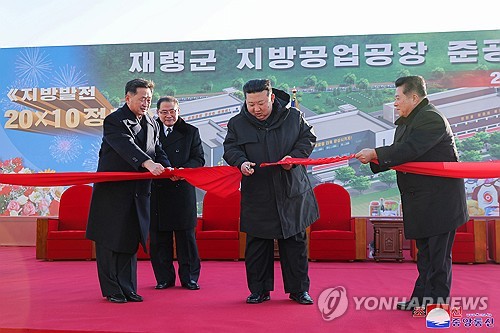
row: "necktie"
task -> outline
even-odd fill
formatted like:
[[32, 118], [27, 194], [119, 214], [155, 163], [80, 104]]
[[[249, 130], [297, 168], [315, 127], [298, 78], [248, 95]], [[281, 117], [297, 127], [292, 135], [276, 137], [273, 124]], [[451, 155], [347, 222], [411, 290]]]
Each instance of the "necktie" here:
[[166, 131], [165, 135], [166, 134], [167, 137], [172, 131], [172, 128], [171, 127], [167, 127]]

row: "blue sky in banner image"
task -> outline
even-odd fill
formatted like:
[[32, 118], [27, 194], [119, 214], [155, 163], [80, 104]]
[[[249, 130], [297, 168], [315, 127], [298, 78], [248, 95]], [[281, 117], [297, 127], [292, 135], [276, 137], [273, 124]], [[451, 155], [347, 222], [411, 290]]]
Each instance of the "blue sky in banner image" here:
[[[72, 171], [76, 170], [95, 171], [97, 159], [97, 152], [100, 142], [100, 135], [81, 135], [71, 134], [71, 131], [58, 131], [54, 125], [55, 116], [47, 113], [42, 119], [35, 117], [31, 111], [35, 111], [26, 104], [29, 100], [25, 95], [32, 93], [34, 87], [42, 88], [57, 87], [76, 87], [96, 85], [87, 78], [88, 66], [84, 51], [81, 47], [55, 47], [37, 48], [26, 48], [3, 49], [0, 55], [0, 63], [11, 64], [3, 69], [0, 78], [0, 107], [4, 112], [4, 117], [1, 117], [0, 140], [2, 147], [0, 155], [0, 161], [13, 156], [22, 158], [25, 167], [35, 171], [50, 169], [60, 171]], [[52, 109], [46, 109], [51, 113], [57, 111]], [[14, 89], [18, 89], [16, 97]], [[41, 95], [36, 98], [41, 101]], [[38, 126], [33, 125], [38, 122]]]

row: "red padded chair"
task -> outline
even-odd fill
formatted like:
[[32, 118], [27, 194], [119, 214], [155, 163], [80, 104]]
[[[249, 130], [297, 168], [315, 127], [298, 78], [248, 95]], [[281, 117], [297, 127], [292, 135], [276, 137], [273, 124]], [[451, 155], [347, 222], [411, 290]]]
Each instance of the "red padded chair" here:
[[319, 219], [310, 226], [309, 237], [309, 258], [312, 260], [361, 260], [366, 259], [366, 219], [356, 219], [351, 217], [351, 202], [349, 193], [341, 186], [331, 183], [326, 183], [315, 186], [314, 191], [318, 203], [320, 216]]
[[452, 258], [454, 263], [485, 263], [487, 255], [486, 254], [486, 224], [484, 220], [477, 220], [471, 219], [466, 223], [459, 227], [456, 234], [454, 244], [452, 250]]
[[[487, 261], [486, 244], [486, 223], [484, 220], [474, 219], [470, 219], [470, 220], [458, 228], [456, 234], [452, 250], [452, 263], [484, 263]], [[415, 240], [411, 240], [410, 254], [414, 261], [416, 261], [418, 251]]]
[[239, 230], [240, 206], [241, 196], [239, 190], [232, 195], [225, 197], [221, 197], [209, 192], [206, 193], [203, 200], [202, 216], [198, 218], [196, 229], [196, 238], [200, 259], [232, 259], [237, 260], [245, 255], [241, 252], [242, 246], [240, 246], [240, 241], [244, 243], [244, 239], [243, 235]]
[[92, 192], [92, 187], [88, 185], [78, 185], [70, 187], [64, 191], [60, 199], [59, 214], [58, 218], [37, 218], [37, 259], [57, 260], [66, 259], [83, 259], [90, 260], [95, 258], [95, 249], [91, 240], [86, 239], [85, 235], [89, 211]]

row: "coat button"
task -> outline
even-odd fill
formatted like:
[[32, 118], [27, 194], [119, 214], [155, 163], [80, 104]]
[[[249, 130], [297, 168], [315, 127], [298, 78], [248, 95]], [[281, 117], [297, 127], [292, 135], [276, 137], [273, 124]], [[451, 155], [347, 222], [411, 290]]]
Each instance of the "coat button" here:
[[179, 153], [179, 149], [175, 149], [177, 150], [174, 152]]

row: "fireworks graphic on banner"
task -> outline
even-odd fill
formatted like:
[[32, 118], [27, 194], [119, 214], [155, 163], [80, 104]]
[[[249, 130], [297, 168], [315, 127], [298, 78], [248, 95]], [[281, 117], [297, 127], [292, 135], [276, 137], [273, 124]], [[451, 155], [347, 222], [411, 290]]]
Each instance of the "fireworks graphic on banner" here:
[[57, 87], [77, 87], [84, 86], [88, 85], [88, 81], [85, 79], [85, 75], [74, 66], [65, 65], [64, 67], [60, 67], [58, 71], [54, 75], [53, 81], [53, 85]]
[[7, 86], [4, 93], [1, 94], [0, 103], [5, 104], [3, 103], [8, 103], [8, 104], [7, 108], [11, 110], [21, 111], [24, 110], [32, 110], [32, 109], [24, 105], [17, 103], [13, 102], [7, 97], [9, 93], [12, 89], [21, 89], [30, 87], [30, 84], [24, 80], [16, 79], [12, 84]]
[[22, 50], [20, 55], [15, 62], [15, 71], [18, 77], [28, 83], [32, 87], [38, 87], [40, 82], [47, 78], [50, 73], [52, 69], [52, 64], [47, 55], [42, 51], [38, 48], [30, 48]]
[[53, 139], [52, 144], [48, 147], [52, 157], [59, 163], [68, 163], [73, 161], [80, 155], [82, 148], [80, 141], [77, 136], [69, 136], [66, 135], [62, 136], [57, 136]]
[[87, 158], [84, 160], [83, 165], [84, 170], [87, 171], [95, 172], [97, 170], [99, 153], [100, 147], [100, 141], [97, 141], [91, 144], [91, 148], [86, 151]]

